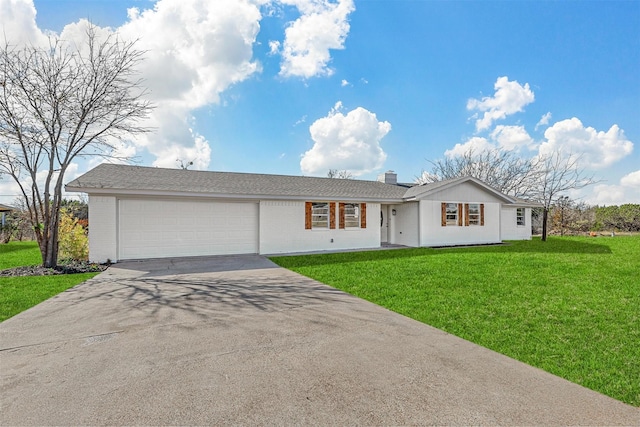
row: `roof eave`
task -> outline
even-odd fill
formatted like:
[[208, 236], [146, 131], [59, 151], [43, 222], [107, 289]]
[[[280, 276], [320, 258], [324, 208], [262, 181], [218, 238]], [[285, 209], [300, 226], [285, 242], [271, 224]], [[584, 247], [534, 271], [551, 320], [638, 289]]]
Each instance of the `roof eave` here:
[[543, 204], [535, 202], [517, 201], [515, 202], [511, 203], [508, 205], [514, 207], [537, 208], [543, 208], [544, 206]]
[[135, 196], [187, 197], [198, 198], [234, 199], [241, 200], [265, 200], [320, 201], [334, 201], [380, 203], [403, 203], [403, 198], [368, 197], [364, 196], [351, 197], [339, 196], [287, 195], [259, 194], [236, 194], [218, 193], [154, 190], [120, 189], [106, 188], [78, 187], [66, 185], [65, 190], [71, 192], [82, 192], [92, 195]]
[[462, 183], [470, 181], [481, 187], [487, 191], [493, 194], [497, 197], [511, 204], [515, 203], [517, 201], [509, 196], [495, 189], [481, 181], [473, 177], [461, 177], [463, 178], [453, 179], [447, 183], [433, 188], [427, 189], [423, 192], [412, 196], [411, 200], [415, 200], [420, 199], [431, 194], [451, 188]]

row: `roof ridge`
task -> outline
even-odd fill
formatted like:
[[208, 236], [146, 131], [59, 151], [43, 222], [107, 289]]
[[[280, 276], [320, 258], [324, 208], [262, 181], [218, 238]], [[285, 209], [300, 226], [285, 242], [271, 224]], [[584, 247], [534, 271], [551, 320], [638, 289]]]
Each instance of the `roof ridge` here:
[[131, 165], [111, 163], [103, 163], [95, 167], [113, 167], [136, 168], [147, 170], [163, 171], [181, 173], [206, 173], [229, 174], [237, 175], [260, 176], [294, 178], [304, 178], [324, 180], [343, 181], [352, 181], [378, 183], [384, 185], [397, 186], [393, 184], [389, 184], [376, 180], [369, 180], [353, 178], [334, 178], [323, 176], [294, 175], [282, 174], [264, 173], [225, 171], [192, 169], [183, 169], [163, 167], [136, 165]]

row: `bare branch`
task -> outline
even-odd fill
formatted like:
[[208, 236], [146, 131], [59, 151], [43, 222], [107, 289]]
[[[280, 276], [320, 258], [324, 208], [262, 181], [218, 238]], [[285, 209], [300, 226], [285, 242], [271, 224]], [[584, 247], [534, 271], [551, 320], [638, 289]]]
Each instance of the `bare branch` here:
[[431, 172], [423, 171], [421, 175], [416, 179], [418, 183], [434, 182], [466, 176], [470, 176], [481, 180], [496, 189], [508, 195], [525, 198], [530, 194], [535, 183], [536, 169], [536, 161], [521, 158], [514, 151], [505, 151], [494, 149], [477, 152], [471, 149], [461, 155], [451, 158], [447, 158], [429, 162], [432, 166]]
[[344, 170], [330, 169], [327, 174], [328, 179], [329, 178], [346, 179], [353, 179], [353, 175], [347, 170]]

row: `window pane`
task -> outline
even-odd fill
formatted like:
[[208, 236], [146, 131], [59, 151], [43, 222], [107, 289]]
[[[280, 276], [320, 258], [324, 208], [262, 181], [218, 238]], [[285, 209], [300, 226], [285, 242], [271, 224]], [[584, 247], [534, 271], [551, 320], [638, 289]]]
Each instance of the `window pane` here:
[[446, 223], [448, 226], [451, 225], [457, 225], [458, 223], [458, 204], [456, 203], [447, 203], [446, 206]]
[[359, 204], [345, 204], [344, 216], [345, 222], [345, 228], [360, 228], [359, 208]]
[[312, 203], [312, 228], [328, 228], [329, 224], [328, 220], [329, 218], [329, 207], [328, 203]]
[[478, 204], [469, 204], [469, 225], [480, 225], [480, 205]]

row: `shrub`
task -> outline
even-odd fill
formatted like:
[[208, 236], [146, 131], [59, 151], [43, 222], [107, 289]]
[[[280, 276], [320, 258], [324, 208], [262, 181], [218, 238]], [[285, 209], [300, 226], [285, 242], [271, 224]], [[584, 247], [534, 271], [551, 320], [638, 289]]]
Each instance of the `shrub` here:
[[59, 230], [59, 258], [62, 260], [88, 260], [88, 238], [85, 230], [76, 218], [66, 209], [62, 209]]

